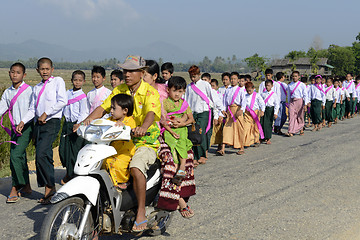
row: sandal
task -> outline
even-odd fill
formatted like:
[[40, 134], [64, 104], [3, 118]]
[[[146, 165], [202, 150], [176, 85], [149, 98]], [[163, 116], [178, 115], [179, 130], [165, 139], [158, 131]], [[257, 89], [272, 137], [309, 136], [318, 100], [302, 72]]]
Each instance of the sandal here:
[[289, 137], [293, 137], [293, 134], [288, 132], [284, 134], [285, 136]]
[[180, 212], [180, 213], [182, 217], [189, 219], [193, 217], [195, 213], [193, 212], [191, 208], [187, 205], [185, 208], [177, 210]]
[[20, 199], [20, 197], [18, 196], [12, 196], [12, 197], [9, 195], [6, 201], [6, 203], [15, 203], [19, 201]]
[[266, 144], [268, 145], [272, 144], [271, 143], [270, 139], [266, 141]]
[[57, 191], [53, 192], [52, 192], [47, 196], [44, 195], [41, 199], [38, 200], [38, 204], [39, 203], [43, 205], [47, 205], [51, 203], [50, 202], [52, 198], [56, 192]]
[[298, 135], [303, 136], [304, 135], [304, 131], [303, 130], [299, 132], [301, 133]]
[[254, 144], [254, 147], [259, 147], [260, 146], [260, 142], [258, 142]]
[[132, 230], [134, 232], [139, 233], [143, 232], [148, 229], [147, 224], [146, 227], [143, 229], [134, 229], [135, 225], [137, 228], [138, 226], [148, 222], [147, 218], [146, 220], [143, 221], [139, 223], [135, 222], [137, 221], [135, 220]]
[[244, 150], [240, 150], [235, 154], [239, 155], [243, 155], [245, 153]]
[[225, 154], [224, 150], [218, 150], [217, 152], [216, 150], [216, 155], [219, 156], [224, 156]]

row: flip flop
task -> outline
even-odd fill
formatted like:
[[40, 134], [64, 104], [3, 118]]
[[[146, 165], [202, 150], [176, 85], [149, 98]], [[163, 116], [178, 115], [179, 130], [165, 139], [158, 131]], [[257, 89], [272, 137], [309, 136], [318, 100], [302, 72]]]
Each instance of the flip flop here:
[[216, 155], [219, 156], [224, 156], [224, 154], [225, 154], [223, 150], [218, 150], [217, 152], [216, 150]]
[[10, 197], [10, 194], [7, 199], [6, 203], [15, 203], [19, 201], [20, 199], [20, 197], [18, 196], [14, 196]]
[[[177, 210], [179, 211], [182, 217], [185, 218], [189, 219], [193, 217], [195, 214], [193, 211], [191, 214], [191, 210], [189, 206], [187, 205], [185, 208]], [[184, 216], [183, 214], [181, 214], [182, 213], [184, 212], [188, 212], [189, 215], [188, 216]]]
[[57, 192], [53, 192], [51, 193], [47, 196], [45, 198], [45, 196], [38, 200], [38, 204], [39, 203], [43, 205], [47, 205], [50, 204], [50, 203], [52, 196]]
[[[143, 232], [148, 229], [147, 226], [143, 229], [139, 230], [140, 229], [134, 229], [134, 227], [133, 225], [132, 231], [138, 233]], [[147, 219], [139, 223], [135, 222], [137, 221], [135, 220], [134, 224], [137, 228], [139, 225], [149, 222], [148, 221]]]
[[239, 151], [235, 153], [238, 155], [243, 155], [245, 153], [244, 150], [239, 150]]

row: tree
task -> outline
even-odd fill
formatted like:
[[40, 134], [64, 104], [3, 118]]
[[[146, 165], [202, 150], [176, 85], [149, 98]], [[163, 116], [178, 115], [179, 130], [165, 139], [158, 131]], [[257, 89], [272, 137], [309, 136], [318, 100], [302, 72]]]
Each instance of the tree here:
[[260, 57], [257, 53], [252, 56], [244, 59], [244, 60], [246, 63], [252, 70], [257, 72], [257, 78], [260, 78], [261, 75], [259, 73], [266, 71], [267, 65], [266, 63], [269, 59], [265, 57]]
[[305, 51], [290, 51], [286, 56], [285, 54], [285, 58], [288, 59], [292, 60], [293, 61], [297, 60], [297, 59], [306, 57], [306, 55]]
[[338, 75], [345, 75], [350, 72], [353, 72], [355, 67], [355, 62], [356, 60], [351, 47], [342, 47], [335, 45], [330, 45], [328, 49], [329, 55], [329, 64], [333, 66], [334, 66], [333, 73], [333, 74]]
[[356, 37], [357, 42], [356, 40], [352, 45], [353, 45], [352, 48], [353, 53], [355, 58], [355, 66], [354, 73], [356, 74], [360, 74], [360, 32]]
[[201, 60], [203, 61], [199, 63], [199, 67], [201, 68], [203, 72], [210, 72], [211, 70], [212, 61], [210, 60], [208, 56], [205, 56], [203, 60]]

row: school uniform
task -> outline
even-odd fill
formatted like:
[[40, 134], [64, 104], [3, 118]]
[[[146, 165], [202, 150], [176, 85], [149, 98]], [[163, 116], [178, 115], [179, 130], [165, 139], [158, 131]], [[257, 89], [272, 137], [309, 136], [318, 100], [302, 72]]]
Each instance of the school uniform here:
[[73, 173], [74, 166], [77, 158], [77, 155], [81, 148], [85, 146], [86, 140], [80, 137], [75, 133], [73, 133], [73, 128], [74, 124], [78, 124], [84, 120], [89, 114], [88, 104], [86, 95], [81, 88], [74, 92], [72, 88], [66, 92], [68, 101], [67, 105], [63, 108], [63, 115], [65, 119], [63, 124], [59, 147], [59, 154], [63, 167], [66, 167], [67, 176], [72, 177]]
[[[219, 109], [223, 109], [222, 103], [222, 99], [217, 92], [217, 91], [211, 88], [213, 99], [213, 101], [210, 101], [211, 117], [211, 125], [209, 130], [206, 134], [207, 144], [210, 148], [211, 144], [211, 140], [213, 133], [213, 127], [214, 129], [213, 123], [214, 119], [219, 119], [220, 111]], [[215, 106], [221, 106], [220, 108], [216, 108]], [[212, 86], [209, 83], [210, 87]]]
[[286, 83], [278, 81], [278, 83], [277, 81], [279, 87], [276, 89], [279, 89], [275, 92], [278, 96], [280, 100], [279, 111], [278, 116], [274, 123], [274, 128], [279, 132], [285, 123], [287, 118], [286, 111], [287, 90], [288, 85]]
[[[42, 187], [46, 186], [51, 187], [55, 186], [52, 143], [53, 144], [58, 134], [60, 129], [60, 127], [63, 107], [66, 106], [68, 100], [66, 95], [65, 82], [61, 77], [52, 77], [44, 82], [42, 81], [33, 88], [33, 95], [29, 110], [22, 120], [25, 124], [35, 117], [35, 121], [36, 121], [34, 130], [35, 134], [36, 156], [36, 169], [38, 186]], [[46, 123], [41, 126], [37, 120], [43, 113], [47, 113]]]
[[360, 103], [359, 105], [360, 97], [360, 83], [356, 85], [355, 86], [355, 95], [354, 93], [355, 97], [355, 113], [358, 113], [360, 109]]
[[333, 106], [335, 102], [336, 96], [336, 91], [333, 85], [329, 86], [331, 87], [325, 87], [324, 89], [326, 101], [325, 106], [325, 120], [329, 122], [334, 122], [334, 111], [335, 111]]
[[226, 89], [227, 89], [232, 86], [229, 85], [227, 88], [224, 86], [218, 88], [218, 92], [223, 96], [224, 96]]
[[260, 118], [261, 125], [263, 129], [264, 135], [264, 139], [266, 140], [271, 139], [272, 135], [272, 131], [274, 119], [274, 114], [278, 115], [279, 110], [280, 106], [280, 99], [278, 95], [273, 91], [269, 91], [271, 92], [266, 91], [266, 92], [260, 94], [265, 104], [265, 109], [264, 116]]
[[240, 117], [235, 117], [236, 112], [240, 109], [245, 112], [246, 103], [245, 94], [244, 90], [238, 86], [230, 87], [226, 90], [224, 97], [224, 105], [229, 116], [226, 120], [223, 130], [223, 143], [234, 147], [235, 148], [240, 148], [244, 147], [244, 122], [243, 113]]
[[334, 119], [340, 119], [340, 111], [341, 103], [340, 105], [342, 95], [342, 91], [340, 87], [338, 87], [335, 89], [335, 93], [334, 93], [336, 101], [336, 108], [334, 110]]
[[352, 80], [348, 81], [344, 81], [343, 83], [343, 87], [348, 91], [350, 98], [349, 100], [345, 99], [345, 116], [350, 113], [351, 116], [354, 113], [355, 109], [355, 104], [356, 104], [354, 100], [353, 99], [353, 95], [355, 91], [355, 82]]
[[[222, 122], [217, 125], [214, 125], [212, 128], [212, 134], [210, 140], [210, 146], [214, 145], [215, 144], [222, 144], [223, 136], [223, 122]], [[215, 91], [219, 99], [223, 107], [223, 100], [224, 96], [218, 91]], [[219, 111], [218, 109], [216, 114], [219, 116], [224, 117], [220, 110]], [[216, 119], [218, 119], [217, 117]]]
[[[244, 146], [251, 146], [252, 144], [259, 143], [259, 135], [263, 135], [262, 129], [258, 115], [259, 115], [259, 111], [265, 111], [265, 104], [260, 94], [254, 92], [250, 95], [247, 93], [245, 94], [246, 104], [245, 112], [244, 117], [244, 131], [245, 133]], [[252, 113], [256, 113], [253, 116]]]
[[311, 117], [313, 124], [320, 124], [322, 120], [321, 115], [322, 110], [322, 106], [325, 106], [326, 101], [325, 94], [320, 85], [315, 84], [311, 84], [309, 88], [309, 98], [311, 101], [311, 109], [310, 111]]
[[342, 120], [345, 116], [346, 112], [346, 104], [348, 100], [346, 99], [350, 98], [350, 95], [346, 88], [343, 86], [341, 89], [342, 91], [343, 102], [341, 105], [340, 113], [341, 117]]
[[300, 131], [304, 128], [304, 105], [307, 105], [308, 101], [308, 96], [306, 88], [306, 86], [304, 83], [297, 81], [299, 82], [291, 82], [288, 86], [287, 91], [287, 95], [289, 106], [289, 123], [288, 132], [292, 134], [296, 133]]
[[[12, 186], [19, 186], [29, 184], [29, 174], [27, 162], [26, 149], [31, 140], [32, 136], [33, 128], [33, 122], [29, 122], [29, 123], [25, 125], [22, 131], [22, 135], [17, 135], [12, 127], [16, 127], [27, 112], [31, 103], [33, 88], [22, 82], [20, 86], [16, 89], [12, 86], [8, 88], [4, 91], [0, 101], [0, 114], [3, 118], [8, 111], [12, 104], [12, 108], [10, 112], [13, 120], [13, 124], [10, 131], [11, 142], [16, 142], [19, 145], [13, 144], [10, 145], [10, 165], [12, 180]], [[20, 91], [21, 91], [16, 100], [16, 102], [14, 98]], [[15, 103], [11, 104], [12, 99], [14, 99]]]
[[[279, 93], [279, 89], [280, 87], [278, 83], [279, 82], [277, 82], [273, 80], [272, 79], [273, 85], [274, 86], [270, 89], [276, 93]], [[259, 86], [259, 94], [267, 92], [265, 85], [265, 82], [267, 81], [262, 81]]]
[[[304, 114], [304, 120], [305, 122], [307, 118], [310, 118], [311, 120], [311, 116], [310, 111], [311, 107], [308, 107]], [[310, 101], [309, 95], [310, 85], [306, 85], [306, 93], [309, 100]]]
[[[209, 130], [211, 125], [211, 111], [209, 117], [210, 105], [211, 100], [214, 104], [214, 108], [219, 110], [223, 107], [219, 105], [218, 101], [213, 102], [217, 97], [211, 89], [211, 85], [207, 82], [200, 79], [195, 83], [191, 83], [187, 85], [185, 95], [185, 99], [188, 103], [193, 113], [194, 119], [200, 126], [202, 130], [202, 143], [198, 146], [193, 146], [194, 156], [195, 160], [199, 160], [201, 156], [202, 157], [206, 158], [206, 152], [209, 148], [210, 141], [208, 139], [206, 134]], [[192, 88], [198, 88], [205, 96], [207, 101], [209, 101], [209, 105], [196, 91]], [[191, 86], [194, 85], [194, 87]]]
[[[103, 101], [113, 92], [110, 90], [104, 86], [103, 86], [99, 88], [95, 88], [88, 92], [87, 96], [89, 111], [91, 113], [99, 106], [103, 103]], [[106, 116], [102, 117], [105, 118], [105, 117]], [[107, 119], [107, 116], [106, 117]]]

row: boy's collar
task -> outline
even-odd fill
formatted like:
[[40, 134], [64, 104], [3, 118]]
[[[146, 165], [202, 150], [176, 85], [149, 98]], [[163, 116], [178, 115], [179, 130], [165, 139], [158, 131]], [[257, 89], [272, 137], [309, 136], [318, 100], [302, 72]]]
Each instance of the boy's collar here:
[[24, 84], [26, 83], [23, 81], [22, 81], [18, 88], [15, 88], [12, 83], [11, 88], [13, 89], [18, 89]]

